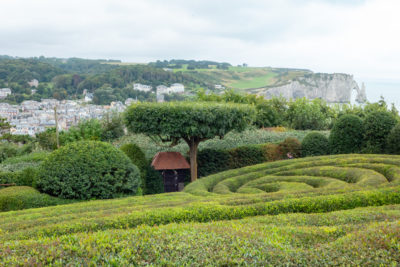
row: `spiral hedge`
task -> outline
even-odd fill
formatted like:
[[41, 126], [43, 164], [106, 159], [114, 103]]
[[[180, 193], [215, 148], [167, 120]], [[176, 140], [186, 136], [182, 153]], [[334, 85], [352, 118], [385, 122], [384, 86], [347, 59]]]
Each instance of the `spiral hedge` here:
[[297, 192], [310, 193], [323, 192], [329, 190], [358, 190], [366, 188], [372, 188], [396, 185], [400, 185], [400, 156], [378, 155], [368, 155], [353, 154], [349, 155], [340, 155], [313, 157], [291, 160], [286, 160], [255, 165], [236, 170], [232, 170], [220, 173], [203, 178], [189, 185], [185, 188], [185, 192], [199, 195], [216, 194], [226, 194], [243, 193], [247, 194], [264, 193], [280, 193]]
[[336, 155], [277, 161], [228, 171], [202, 178], [186, 187], [185, 192], [181, 192], [103, 200], [88, 201], [64, 205], [7, 212], [0, 212], [0, 266], [98, 266], [206, 266], [210, 265], [227, 266], [381, 266], [397, 266], [400, 262], [400, 163], [400, 156], [378, 155]]

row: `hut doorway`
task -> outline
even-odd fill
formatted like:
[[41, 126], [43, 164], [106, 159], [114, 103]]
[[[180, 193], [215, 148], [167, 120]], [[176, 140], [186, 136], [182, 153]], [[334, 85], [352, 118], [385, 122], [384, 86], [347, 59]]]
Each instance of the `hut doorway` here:
[[185, 178], [188, 173], [188, 169], [190, 169], [190, 166], [184, 157], [178, 152], [159, 152], [154, 157], [151, 165], [155, 168], [153, 169], [160, 171], [163, 178], [164, 188], [164, 192], [175, 192], [182, 191], [184, 187]]

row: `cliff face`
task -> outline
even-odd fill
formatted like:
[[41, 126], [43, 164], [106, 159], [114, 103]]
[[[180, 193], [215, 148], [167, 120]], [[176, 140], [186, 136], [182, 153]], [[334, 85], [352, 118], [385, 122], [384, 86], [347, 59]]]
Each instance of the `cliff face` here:
[[331, 74], [313, 73], [311, 74], [306, 74], [305, 76], [296, 78], [285, 85], [270, 88], [263, 92], [259, 92], [259, 95], [261, 95], [268, 99], [277, 96], [281, 96], [287, 99], [293, 99], [305, 97], [309, 99], [321, 98], [330, 103], [350, 103], [351, 91], [356, 89], [357, 93], [357, 102], [362, 103], [366, 101], [365, 88], [360, 89], [352, 75], [344, 74]]

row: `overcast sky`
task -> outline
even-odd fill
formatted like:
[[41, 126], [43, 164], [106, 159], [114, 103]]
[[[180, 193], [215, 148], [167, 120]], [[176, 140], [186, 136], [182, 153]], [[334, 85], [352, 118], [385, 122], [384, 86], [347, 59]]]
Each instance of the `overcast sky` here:
[[0, 53], [15, 56], [45, 56], [120, 59], [129, 62], [146, 62], [158, 59], [203, 59], [229, 62], [233, 64], [247, 63], [251, 66], [265, 66], [307, 68], [317, 72], [343, 72], [353, 74], [360, 79], [388, 79], [399, 80], [400, 66], [400, 0], [343, 0], [339, 1], [327, 0], [161, 0], [0, 0], [1, 19], [0, 26]]

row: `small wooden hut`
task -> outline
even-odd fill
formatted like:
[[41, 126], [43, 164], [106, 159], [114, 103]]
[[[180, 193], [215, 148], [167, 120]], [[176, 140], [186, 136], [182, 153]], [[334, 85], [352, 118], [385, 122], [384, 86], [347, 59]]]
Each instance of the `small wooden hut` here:
[[163, 178], [165, 192], [173, 192], [182, 191], [184, 187], [184, 180], [188, 173], [188, 169], [190, 169], [190, 165], [182, 155], [178, 152], [158, 152], [154, 157], [151, 165], [155, 168], [154, 169], [160, 172]]

